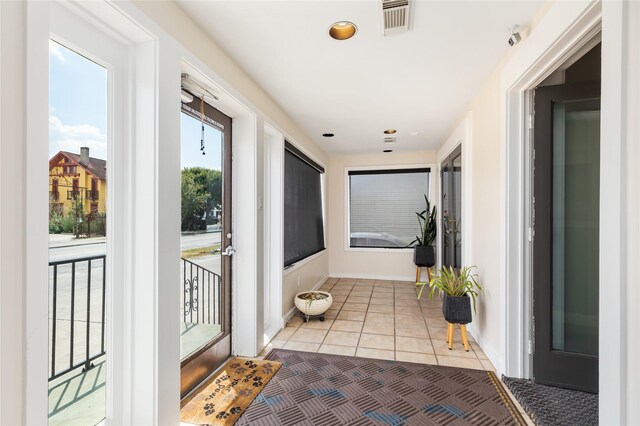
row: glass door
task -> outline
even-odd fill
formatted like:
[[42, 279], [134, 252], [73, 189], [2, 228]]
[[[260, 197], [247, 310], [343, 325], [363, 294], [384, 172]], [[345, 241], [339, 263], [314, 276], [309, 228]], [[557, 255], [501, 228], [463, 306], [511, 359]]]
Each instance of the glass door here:
[[535, 233], [533, 249], [534, 323], [535, 347], [533, 362], [535, 382], [591, 392], [598, 391], [599, 283], [600, 103], [600, 81], [584, 82], [538, 88], [535, 92], [534, 165], [534, 203]]
[[181, 393], [183, 397], [226, 360], [230, 354], [230, 288], [231, 256], [233, 252], [231, 239], [231, 119], [207, 103], [207, 98], [199, 98], [197, 93], [185, 93], [194, 100], [182, 103], [181, 124], [181, 247], [180, 265], [181, 277], [180, 287], [181, 325]]
[[461, 225], [462, 199], [462, 163], [461, 144], [441, 163], [442, 198], [441, 202], [442, 208], [442, 238], [441, 236], [443, 256], [442, 254], [442, 266], [450, 266], [457, 269], [461, 267], [462, 242]]

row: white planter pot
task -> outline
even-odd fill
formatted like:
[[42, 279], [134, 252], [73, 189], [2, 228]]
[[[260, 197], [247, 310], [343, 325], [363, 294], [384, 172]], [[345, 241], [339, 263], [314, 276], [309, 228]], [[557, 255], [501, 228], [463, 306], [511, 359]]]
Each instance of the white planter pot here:
[[[295, 306], [303, 313], [308, 316], [315, 315], [320, 315], [329, 309], [332, 304], [332, 297], [330, 293], [322, 291], [314, 291], [310, 292], [302, 292], [297, 294], [295, 298]], [[305, 293], [320, 293], [328, 296], [326, 299], [314, 300], [310, 303], [306, 300], [302, 299], [297, 296]]]

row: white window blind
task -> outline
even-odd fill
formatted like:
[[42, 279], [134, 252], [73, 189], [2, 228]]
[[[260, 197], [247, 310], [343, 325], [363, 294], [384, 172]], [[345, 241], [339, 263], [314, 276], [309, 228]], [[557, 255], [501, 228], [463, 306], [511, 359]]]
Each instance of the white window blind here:
[[350, 247], [402, 248], [410, 246], [420, 231], [416, 213], [425, 209], [424, 195], [429, 195], [429, 186], [430, 168], [420, 168], [418, 169], [409, 169], [349, 171], [350, 209], [349, 221], [350, 227]]

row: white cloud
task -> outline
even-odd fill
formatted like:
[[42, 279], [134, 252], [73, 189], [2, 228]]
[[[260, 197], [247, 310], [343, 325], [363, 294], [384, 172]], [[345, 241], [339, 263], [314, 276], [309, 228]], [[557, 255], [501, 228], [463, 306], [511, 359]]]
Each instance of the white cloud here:
[[89, 147], [91, 157], [97, 158], [106, 159], [107, 137], [100, 129], [94, 126], [85, 124], [75, 125], [66, 125], [56, 116], [50, 114], [49, 121], [50, 149], [50, 154], [54, 155], [59, 151], [67, 151], [79, 154], [81, 147]]
[[50, 55], [54, 57], [60, 61], [62, 64], [67, 63], [67, 60], [64, 55], [61, 45], [51, 40], [49, 40], [49, 51]]

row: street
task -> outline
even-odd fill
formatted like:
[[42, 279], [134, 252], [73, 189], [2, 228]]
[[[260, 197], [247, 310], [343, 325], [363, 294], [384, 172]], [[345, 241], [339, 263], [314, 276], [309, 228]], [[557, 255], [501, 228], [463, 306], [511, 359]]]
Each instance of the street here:
[[[49, 261], [57, 261], [81, 258], [106, 254], [106, 246], [104, 237], [98, 238], [93, 238], [88, 240], [62, 239], [58, 237], [61, 241], [57, 242], [50, 247], [49, 256]], [[210, 246], [220, 243], [221, 232], [214, 232], [199, 234], [181, 236], [181, 251], [191, 249]], [[213, 267], [215, 266], [208, 257], [214, 257], [219, 258], [219, 256], [206, 256], [198, 259], [196, 263], [201, 264], [200, 259], [207, 262], [207, 264]], [[203, 267], [210, 269], [207, 265], [202, 264]]]

